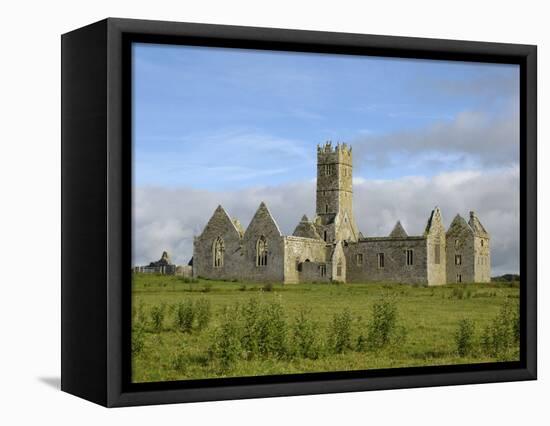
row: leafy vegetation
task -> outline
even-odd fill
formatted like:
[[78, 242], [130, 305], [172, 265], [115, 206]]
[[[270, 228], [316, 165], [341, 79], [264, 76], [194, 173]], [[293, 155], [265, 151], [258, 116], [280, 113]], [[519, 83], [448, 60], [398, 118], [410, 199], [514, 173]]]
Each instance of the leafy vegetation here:
[[138, 382], [313, 372], [486, 362], [519, 359], [519, 341], [518, 284], [512, 282], [425, 287], [396, 284], [309, 284], [287, 285], [271, 283], [267, 292], [264, 284], [223, 282], [201, 279], [194, 283], [187, 282], [178, 277], [136, 274], [133, 283], [132, 335], [133, 379]]

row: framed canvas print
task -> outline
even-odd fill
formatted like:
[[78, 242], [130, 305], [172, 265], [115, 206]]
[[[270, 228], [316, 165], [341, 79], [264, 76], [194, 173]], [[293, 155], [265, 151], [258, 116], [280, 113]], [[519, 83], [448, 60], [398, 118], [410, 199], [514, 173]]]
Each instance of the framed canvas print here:
[[119, 406], [536, 379], [536, 46], [118, 19], [107, 19], [62, 36], [62, 390], [107, 406]]

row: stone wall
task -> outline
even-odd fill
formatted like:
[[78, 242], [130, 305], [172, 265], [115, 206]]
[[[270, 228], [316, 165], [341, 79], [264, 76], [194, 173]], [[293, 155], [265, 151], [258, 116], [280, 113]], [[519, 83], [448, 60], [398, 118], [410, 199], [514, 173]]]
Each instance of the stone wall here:
[[[446, 236], [447, 272], [447, 283], [458, 283], [456, 282], [470, 283], [475, 282], [474, 266], [475, 262], [474, 241], [473, 231], [461, 216], [457, 215], [451, 224]], [[460, 256], [460, 264], [457, 264], [457, 256]]]
[[446, 284], [447, 280], [446, 267], [447, 260], [446, 255], [446, 238], [445, 229], [442, 220], [440, 209], [438, 208], [433, 210], [428, 222], [426, 230], [427, 244], [427, 267], [428, 285], [441, 285]]
[[[261, 203], [244, 234], [242, 244], [242, 261], [240, 267], [241, 275], [240, 279], [244, 281], [267, 282], [284, 282], [284, 238], [281, 233], [277, 224], [265, 204]], [[258, 242], [261, 237], [265, 238], [268, 253], [266, 265], [258, 265], [257, 258], [257, 248]]]
[[[306, 263], [314, 263], [317, 265], [326, 264], [326, 245], [325, 241], [293, 236], [286, 236], [284, 240], [285, 263], [284, 268], [284, 283], [297, 283], [302, 281], [302, 274], [305, 278], [306, 275], [300, 273], [304, 271], [302, 266]], [[307, 278], [310, 281], [323, 281], [319, 275], [318, 279]], [[311, 272], [308, 268], [308, 274]]]
[[[304, 262], [301, 266], [301, 270], [299, 274], [299, 282], [306, 283], [328, 283], [331, 281], [332, 271], [332, 264], [329, 262]], [[324, 274], [320, 272], [323, 267]]]
[[[362, 239], [355, 243], [350, 243], [344, 248], [347, 264], [347, 282], [392, 282], [424, 284], [428, 282], [427, 269], [427, 243], [425, 237], [407, 237], [402, 239], [386, 237], [371, 237]], [[412, 250], [413, 254], [412, 265], [406, 265], [407, 257], [406, 250]], [[384, 267], [379, 267], [378, 253], [384, 255]], [[362, 255], [362, 261], [359, 265], [357, 255]]]
[[193, 267], [189, 265], [181, 265], [176, 267], [175, 271], [175, 275], [184, 277], [185, 278], [191, 278], [193, 275]]
[[[242, 252], [241, 247], [241, 236], [234, 224], [223, 208], [219, 206], [207, 224], [202, 234], [194, 239], [193, 267], [193, 276], [214, 279], [239, 279], [241, 276]], [[224, 248], [223, 265], [216, 267], [214, 265], [213, 250], [214, 243], [219, 236], [223, 240]]]
[[477, 237], [477, 235], [474, 239], [474, 248], [475, 252], [474, 269], [474, 276], [475, 282], [490, 282], [491, 278], [491, 268], [490, 245], [490, 239], [485, 237]]

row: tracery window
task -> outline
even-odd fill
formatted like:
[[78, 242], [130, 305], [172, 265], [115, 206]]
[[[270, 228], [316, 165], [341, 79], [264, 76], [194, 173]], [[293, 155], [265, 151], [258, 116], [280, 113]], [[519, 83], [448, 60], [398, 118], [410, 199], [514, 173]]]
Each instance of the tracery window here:
[[259, 266], [266, 266], [267, 264], [267, 242], [266, 238], [262, 235], [258, 240], [256, 250], [257, 248], [256, 255], [256, 265]]
[[217, 237], [213, 245], [213, 266], [216, 268], [223, 267], [224, 261], [224, 254], [225, 250], [224, 243], [223, 239], [221, 237]]

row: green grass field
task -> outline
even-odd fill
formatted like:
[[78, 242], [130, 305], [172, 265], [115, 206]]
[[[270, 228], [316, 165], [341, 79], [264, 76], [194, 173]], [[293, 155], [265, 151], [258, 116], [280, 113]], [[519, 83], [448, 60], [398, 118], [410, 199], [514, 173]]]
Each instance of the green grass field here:
[[[328, 284], [269, 285], [200, 280], [194, 283], [185, 282], [182, 277], [135, 274], [133, 281], [133, 381], [140, 382], [336, 371], [490, 362], [519, 359], [519, 345], [507, 325], [503, 328], [498, 325], [503, 306], [512, 306], [515, 310], [519, 300], [519, 283], [466, 284], [435, 287], [422, 287], [403, 284]], [[225, 314], [228, 307], [242, 310], [252, 299], [264, 307], [273, 302], [282, 309], [282, 322], [275, 326], [288, 348], [281, 354], [267, 353], [253, 356], [245, 354], [238, 341], [232, 340]], [[392, 340], [380, 348], [361, 348], [359, 342], [373, 324], [373, 306], [388, 301], [394, 306], [397, 317]], [[182, 332], [176, 321], [178, 303], [198, 302], [210, 305], [211, 317], [203, 329], [199, 329], [196, 318], [191, 332]], [[295, 319], [301, 314], [306, 316], [317, 345], [317, 354], [311, 357], [298, 356], [292, 347], [297, 328]], [[340, 351], [330, 350], [329, 335], [334, 323], [334, 316], [346, 311], [351, 315], [351, 323], [346, 337], [351, 344]], [[474, 327], [468, 352], [460, 357], [455, 336], [462, 319], [468, 319]], [[494, 340], [505, 339], [504, 345], [500, 344], [498, 353], [487, 350], [486, 328], [493, 330]], [[230, 346], [232, 361], [224, 364], [216, 356], [229, 353], [212, 350], [221, 341]]]

